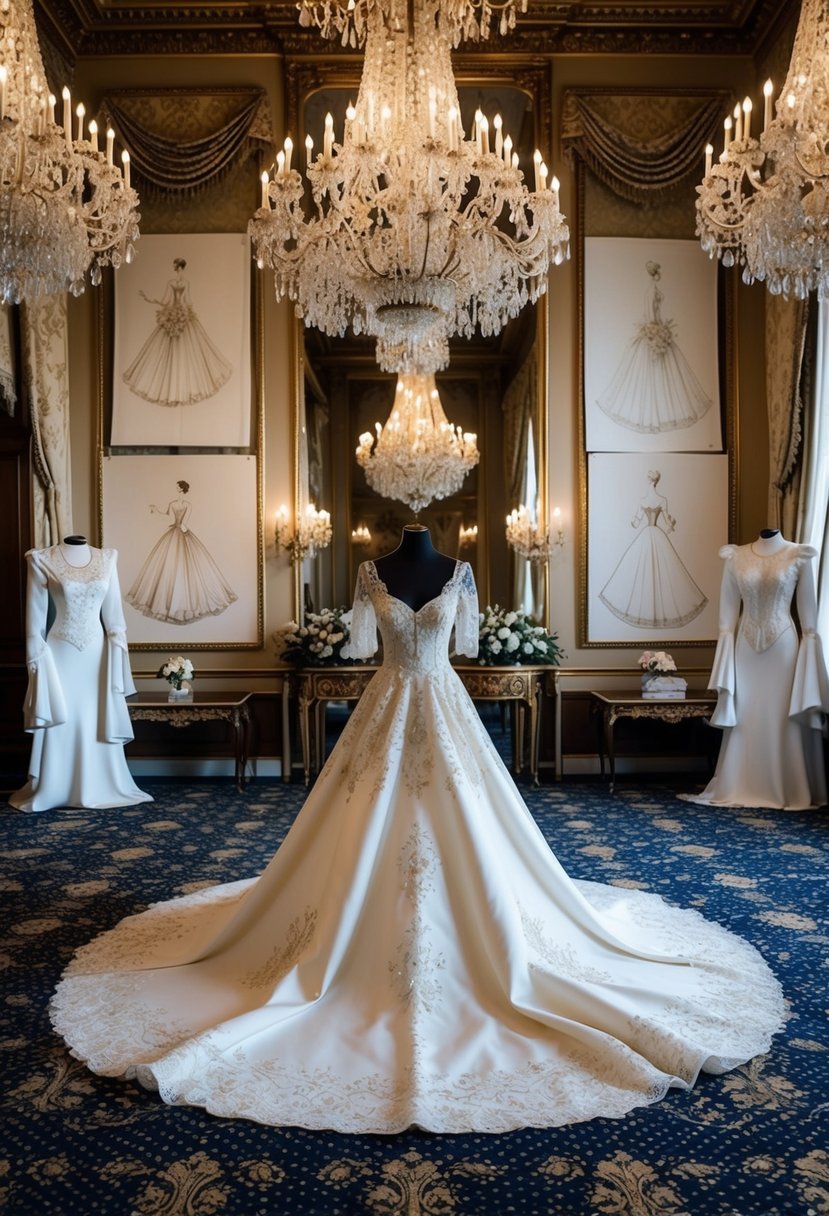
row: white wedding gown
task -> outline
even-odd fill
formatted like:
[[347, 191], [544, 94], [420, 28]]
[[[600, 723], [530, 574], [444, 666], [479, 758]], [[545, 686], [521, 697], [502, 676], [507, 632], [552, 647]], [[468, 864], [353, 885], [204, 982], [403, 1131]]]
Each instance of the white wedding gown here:
[[170, 1102], [203, 1106], [216, 1115], [345, 1132], [395, 1133], [413, 1125], [438, 1133], [491, 1132], [616, 1116], [662, 1097], [671, 1086], [690, 1087], [701, 1070], [719, 1073], [767, 1050], [785, 1015], [780, 987], [754, 947], [694, 912], [672, 908], [656, 896], [568, 879], [533, 820], [447, 657], [453, 624], [457, 652], [473, 656], [477, 648], [477, 602], [471, 568], [460, 561], [441, 594], [416, 612], [387, 592], [371, 562], [361, 565], [353, 617], [352, 654], [366, 656], [375, 649], [377, 620], [385, 656], [283, 844], [261, 877], [204, 890], [129, 918], [79, 951], [57, 989], [50, 1012], [55, 1028], [96, 1073], [136, 1077]]

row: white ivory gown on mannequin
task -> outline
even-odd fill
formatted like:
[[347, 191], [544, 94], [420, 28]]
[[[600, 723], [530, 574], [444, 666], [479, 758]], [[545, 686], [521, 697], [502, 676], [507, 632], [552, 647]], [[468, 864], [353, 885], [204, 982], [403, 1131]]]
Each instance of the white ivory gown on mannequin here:
[[[9, 798], [12, 805], [24, 811], [42, 811], [59, 807], [105, 808], [132, 805], [153, 799], [135, 785], [124, 757], [123, 745], [134, 737], [124, 696], [134, 692], [114, 549], [75, 548], [68, 562], [61, 545], [28, 552], [27, 615], [27, 659], [29, 678], [24, 710], [24, 728], [33, 734], [28, 783]], [[72, 564], [85, 557], [84, 565]], [[49, 622], [50, 606], [55, 618]]]
[[570, 880], [549, 850], [447, 657], [452, 625], [459, 654], [477, 653], [477, 602], [471, 568], [460, 561], [440, 594], [416, 612], [389, 593], [370, 561], [360, 567], [353, 619], [352, 656], [374, 652], [378, 622], [385, 655], [293, 826], [262, 876], [152, 906], [79, 950], [56, 991], [51, 1012], [55, 1028], [94, 1071], [156, 1085], [166, 1102], [200, 1105], [217, 1115], [349, 1132], [393, 1133], [414, 1125], [437, 1132], [495, 1132], [617, 1115], [662, 1097], [671, 1086], [690, 1087], [701, 1070], [718, 1073], [765, 1051], [783, 1019], [779, 985], [754, 947], [692, 911], [671, 908], [656, 896]]
[[[681, 795], [685, 800], [717, 805], [804, 810], [827, 802], [822, 743], [823, 712], [829, 709], [829, 683], [820, 639], [816, 632], [817, 606], [812, 560], [818, 552], [812, 547], [786, 541], [779, 533], [743, 546], [727, 545], [719, 551], [725, 561], [720, 598], [720, 634], [708, 687], [718, 691], [718, 703], [711, 724], [725, 729], [716, 770], [706, 789], [700, 795]], [[799, 638], [790, 608], [795, 597], [802, 634]]]

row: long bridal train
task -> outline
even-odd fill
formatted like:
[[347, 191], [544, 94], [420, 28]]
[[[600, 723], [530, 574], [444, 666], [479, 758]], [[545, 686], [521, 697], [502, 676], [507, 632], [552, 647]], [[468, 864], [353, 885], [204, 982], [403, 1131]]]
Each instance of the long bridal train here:
[[477, 649], [477, 601], [471, 568], [460, 561], [438, 595], [416, 611], [391, 593], [370, 561], [360, 567], [353, 619], [352, 655], [365, 658], [376, 649], [379, 623], [385, 656], [283, 844], [261, 877], [170, 900], [129, 918], [79, 951], [58, 987], [51, 1010], [55, 1028], [93, 1071], [155, 1085], [166, 1102], [200, 1105], [216, 1115], [348, 1132], [393, 1133], [414, 1125], [436, 1132], [495, 1131], [617, 1116], [694, 1083], [700, 1071], [720, 1073], [766, 1050], [784, 1019], [779, 985], [754, 947], [696, 913], [672, 907], [652, 895], [570, 880], [552, 854], [499, 757], [447, 656], [453, 626], [457, 653], [473, 656]]

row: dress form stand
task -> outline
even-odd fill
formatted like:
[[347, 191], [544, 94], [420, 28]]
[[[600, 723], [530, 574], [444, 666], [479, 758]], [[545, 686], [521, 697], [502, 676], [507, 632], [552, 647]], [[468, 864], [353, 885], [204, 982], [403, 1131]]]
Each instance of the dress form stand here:
[[439, 595], [455, 570], [456, 560], [442, 553], [433, 546], [429, 529], [419, 523], [407, 524], [403, 529], [400, 545], [390, 553], [376, 560], [375, 567], [390, 594], [416, 611]]

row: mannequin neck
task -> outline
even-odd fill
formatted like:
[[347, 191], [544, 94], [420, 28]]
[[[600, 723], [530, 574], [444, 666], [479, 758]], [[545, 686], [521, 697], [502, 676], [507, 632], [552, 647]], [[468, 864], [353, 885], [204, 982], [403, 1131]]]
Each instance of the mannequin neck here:
[[84, 536], [78, 535], [73, 535], [64, 538], [59, 547], [64, 559], [68, 565], [80, 567], [88, 564], [91, 558], [91, 549]]
[[439, 552], [434, 546], [428, 529], [421, 525], [407, 525], [403, 530], [399, 546], [387, 555], [376, 560], [374, 564], [389, 593], [416, 610], [438, 596], [455, 569], [455, 560]]
[[768, 555], [776, 552], [785, 547], [787, 543], [780, 532], [775, 529], [762, 529], [758, 538], [752, 545], [753, 550], [760, 555]]

